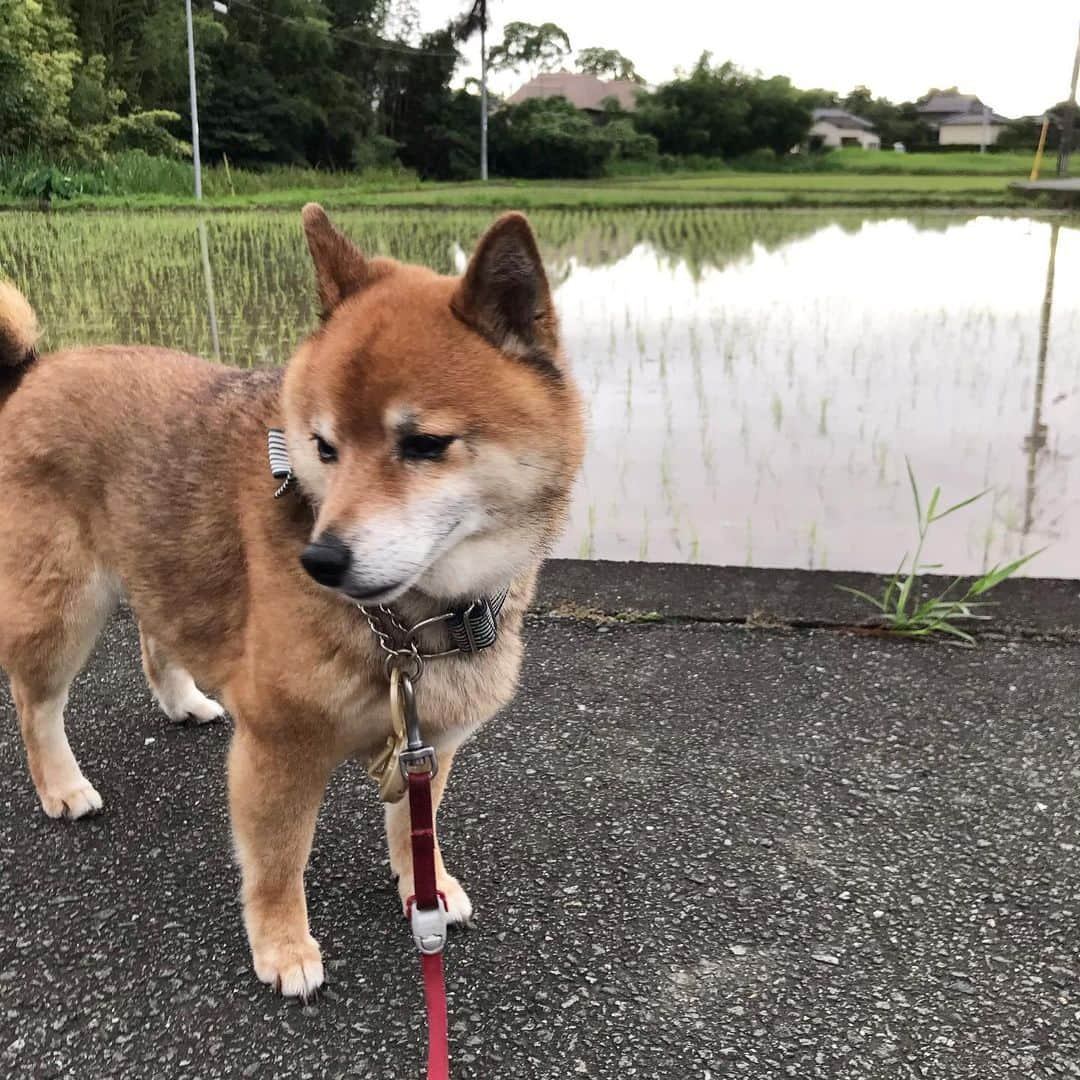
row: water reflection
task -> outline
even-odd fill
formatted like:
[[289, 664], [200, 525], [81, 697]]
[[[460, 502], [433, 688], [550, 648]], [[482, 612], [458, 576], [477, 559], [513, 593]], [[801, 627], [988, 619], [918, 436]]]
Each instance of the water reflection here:
[[218, 325], [212, 267], [210, 261], [206, 224], [205, 219], [200, 218], [197, 225], [206, 297], [208, 322], [211, 336], [212, 354], [216, 360], [221, 361], [220, 333]]
[[1027, 457], [1024, 520], [1022, 535], [1026, 539], [1031, 532], [1034, 524], [1034, 512], [1040, 455], [1045, 450], [1047, 442], [1047, 428], [1042, 419], [1045, 390], [1046, 361], [1047, 357], [1056, 267], [1056, 256], [1061, 224], [1054, 222], [1051, 227], [1044, 296], [1040, 315], [1038, 355], [1031, 429], [1024, 441]]
[[1078, 308], [1075, 287], [1044, 308], [1045, 333], [1038, 332], [1048, 246], [1055, 234], [1060, 280], [1077, 281], [1080, 232], [1037, 221], [983, 217], [926, 229], [908, 220], [870, 220], [854, 231], [830, 225], [770, 251], [761, 246], [722, 267], [696, 267], [642, 242], [609, 267], [588, 267], [573, 260], [558, 295], [568, 338], [592, 400], [592, 441], [566, 554], [887, 571], [894, 568], [912, 541], [913, 517], [903, 462], [906, 455], [925, 487], [941, 482], [950, 500], [990, 487], [994, 493], [969, 511], [935, 526], [928, 555], [951, 572], [975, 571], [1043, 545], [1051, 547], [1029, 567], [1032, 573], [1075, 575], [1079, 567], [1071, 548], [1080, 524], [1071, 471], [1077, 442]]
[[[891, 571], [911, 544], [914, 524], [903, 464], [907, 455], [924, 487], [940, 483], [952, 501], [989, 486], [993, 495], [935, 527], [927, 555], [959, 574], [1050, 544], [1028, 571], [1072, 576], [1080, 573], [1073, 551], [1080, 528], [1071, 467], [1078, 441], [1080, 231], [1075, 223], [976, 215], [642, 210], [616, 213], [540, 213], [533, 216], [551, 272], [568, 348], [590, 399], [591, 445], [561, 555]], [[45, 319], [49, 348], [74, 342], [135, 341], [166, 344], [245, 365], [283, 362], [315, 319], [311, 273], [296, 214], [242, 213], [200, 219], [184, 214], [6, 215], [0, 234], [0, 272], [24, 284]], [[484, 213], [417, 214], [402, 211], [342, 213], [341, 224], [368, 249], [452, 271], [491, 219]]]

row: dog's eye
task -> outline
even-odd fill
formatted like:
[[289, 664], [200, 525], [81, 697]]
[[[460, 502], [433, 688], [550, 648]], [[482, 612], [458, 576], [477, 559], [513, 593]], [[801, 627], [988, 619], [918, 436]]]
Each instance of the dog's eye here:
[[408, 460], [439, 460], [443, 457], [448, 446], [455, 440], [456, 436], [440, 436], [429, 434], [412, 434], [402, 438], [399, 445], [399, 450], [402, 458]]
[[335, 463], [338, 459], [338, 453], [335, 447], [333, 446], [318, 434], [314, 434], [312, 438], [316, 445], [318, 455], [320, 460], [324, 463]]

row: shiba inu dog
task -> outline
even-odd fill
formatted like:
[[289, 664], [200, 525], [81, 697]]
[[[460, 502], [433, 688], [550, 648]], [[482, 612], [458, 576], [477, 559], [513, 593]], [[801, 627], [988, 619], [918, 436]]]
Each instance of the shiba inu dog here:
[[[429, 662], [416, 693], [426, 735], [441, 757], [432, 792], [438, 806], [455, 750], [514, 693], [522, 651], [519, 632], [540, 563], [561, 528], [584, 446], [581, 402], [560, 348], [556, 312], [533, 234], [524, 216], [507, 213], [483, 237], [460, 279], [382, 258], [366, 258], [313, 203], [302, 212], [322, 309], [322, 325], [303, 342], [283, 371], [244, 373], [169, 350], [144, 347], [77, 348], [38, 357], [35, 313], [14, 286], [0, 285], [0, 663], [9, 678], [33, 781], [45, 814], [75, 818], [102, 809], [102, 797], [80, 769], [64, 733], [67, 692], [115, 605], [125, 597], [139, 622], [144, 673], [168, 717], [208, 722], [224, 711], [199, 688], [216, 691], [236, 722], [227, 766], [230, 815], [241, 874], [244, 919], [257, 976], [288, 995], [307, 996], [324, 981], [321, 951], [309, 932], [303, 879], [323, 790], [332, 771], [349, 757], [367, 761], [385, 744], [391, 723], [384, 656], [357, 605], [389, 605], [403, 625], [413, 625], [463, 602], [508, 590], [492, 647]], [[413, 891], [405, 801], [385, 809], [390, 858], [403, 902]], [[277, 500], [266, 457], [267, 430], [283, 428], [295, 483]], [[454, 922], [471, 917], [470, 898], [437, 858], [438, 881]], [[435, 621], [419, 633], [425, 651], [446, 649], [446, 625]]]

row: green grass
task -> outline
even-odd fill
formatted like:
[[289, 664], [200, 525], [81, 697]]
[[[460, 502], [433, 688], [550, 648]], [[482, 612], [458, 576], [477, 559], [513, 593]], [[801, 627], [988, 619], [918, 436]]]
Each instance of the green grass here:
[[[1018, 204], [1005, 179], [997, 176], [861, 175], [840, 173], [706, 173], [588, 181], [504, 181], [457, 183], [422, 183], [353, 178], [353, 183], [315, 184], [302, 183], [282, 189], [223, 194], [208, 186], [202, 206], [208, 209], [298, 208], [308, 201], [320, 201], [333, 208], [583, 209], [791, 206], [930, 207], [1009, 206]], [[198, 206], [192, 196], [163, 193], [81, 194], [53, 204], [53, 209], [178, 209]], [[0, 207], [29, 207], [34, 202], [11, 195], [0, 195]]]
[[[827, 172], [836, 171], [878, 175], [891, 173], [909, 175], [994, 175], [1015, 178], [1028, 175], [1034, 160], [1034, 151], [1009, 151], [981, 154], [976, 151], [930, 152], [897, 154], [889, 150], [873, 152], [852, 148], [832, 151], [821, 158], [821, 169]], [[1043, 162], [1052, 164], [1051, 159], [1054, 155], [1048, 155]]]
[[[148, 155], [140, 151], [129, 151], [107, 157], [96, 163], [51, 162], [32, 156], [10, 157], [0, 156], [0, 193], [17, 199], [35, 173], [51, 167], [63, 177], [65, 189], [70, 190], [78, 201], [141, 196], [185, 200], [191, 196], [194, 186], [194, 169], [192, 163]], [[366, 173], [329, 171], [300, 166], [276, 165], [258, 171], [233, 168], [225, 162], [202, 168], [203, 194], [210, 199], [263, 194], [268, 192], [312, 188], [323, 190], [376, 187], [382, 190], [395, 187], [414, 187], [419, 184], [414, 174], [405, 170], [378, 170]]]
[[[796, 156], [777, 160], [775, 171], [739, 171], [721, 163], [707, 171], [616, 176], [597, 180], [526, 181], [498, 180], [486, 184], [421, 182], [404, 169], [369, 172], [328, 172], [300, 166], [275, 166], [256, 171], [219, 164], [203, 168], [204, 206], [210, 209], [296, 208], [313, 199], [335, 208], [441, 208], [608, 209], [661, 207], [680, 208], [726, 206], [1010, 206], [1017, 202], [1007, 183], [1030, 173], [1031, 153], [978, 154], [969, 152], [902, 154], [847, 149], [812, 158]], [[194, 170], [190, 162], [170, 160], [132, 150], [92, 164], [48, 163], [35, 158], [0, 158], [0, 208], [36, 207], [33, 176], [51, 164], [62, 177], [65, 198], [53, 200], [53, 209], [168, 209], [193, 207]]]
[[1003, 566], [996, 566], [961, 589], [961, 578], [956, 578], [940, 593], [926, 597], [921, 586], [923, 572], [940, 569], [940, 564], [922, 563], [922, 553], [931, 525], [969, 506], [987, 494], [985, 490], [940, 510], [941, 487], [935, 487], [924, 509], [911, 464], [907, 462], [907, 471], [916, 511], [918, 542], [909, 567], [908, 554], [904, 556], [897, 571], [888, 579], [882, 597], [875, 597], [863, 591], [845, 586], [839, 588], [872, 606], [878, 612], [877, 621], [886, 631], [900, 636], [919, 637], [946, 636], [958, 644], [974, 646], [975, 638], [956, 623], [991, 618], [984, 610], [991, 603], [981, 598], [1001, 582], [1012, 576], [1040, 552], [1035, 552], [1020, 557]]

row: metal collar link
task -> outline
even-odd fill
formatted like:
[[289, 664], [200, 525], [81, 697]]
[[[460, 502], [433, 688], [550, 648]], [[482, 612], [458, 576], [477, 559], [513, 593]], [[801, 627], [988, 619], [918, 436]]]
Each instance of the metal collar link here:
[[[380, 605], [373, 609], [357, 603], [384, 654], [388, 670], [395, 663], [415, 682], [422, 676], [425, 661], [457, 654], [475, 653], [493, 645], [497, 638], [497, 620], [509, 591], [507, 586], [492, 598], [482, 597], [466, 605], [423, 620], [410, 627], [405, 626], [390, 607]], [[446, 622], [451, 640], [451, 648], [432, 652], [420, 652], [417, 642], [419, 634], [425, 627]]]

